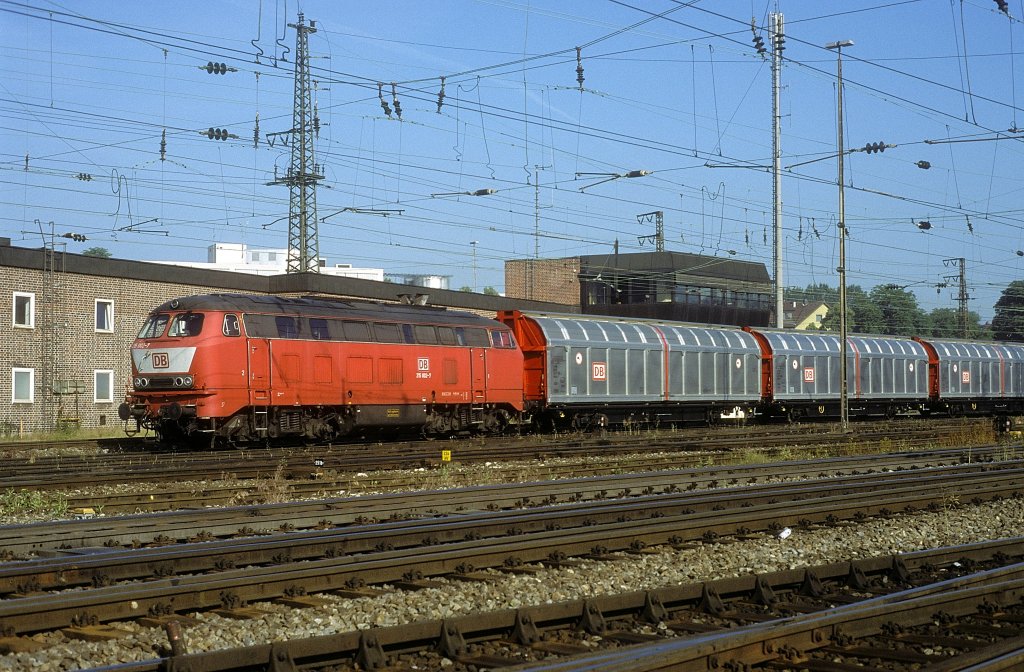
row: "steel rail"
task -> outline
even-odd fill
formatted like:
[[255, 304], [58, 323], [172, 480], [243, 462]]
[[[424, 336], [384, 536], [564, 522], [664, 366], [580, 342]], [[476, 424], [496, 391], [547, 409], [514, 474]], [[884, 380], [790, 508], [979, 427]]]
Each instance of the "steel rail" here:
[[855, 436], [826, 431], [829, 427], [803, 426], [780, 432], [777, 426], [746, 428], [742, 431], [681, 430], [662, 436], [656, 434], [639, 437], [617, 434], [602, 438], [532, 436], [489, 439], [486, 444], [469, 438], [448, 442], [417, 442], [393, 444], [334, 444], [326, 446], [191, 452], [112, 452], [89, 456], [79, 455], [8, 457], [0, 469], [0, 488], [51, 489], [75, 485], [117, 484], [129, 481], [181, 479], [258, 478], [282, 468], [289, 478], [300, 479], [322, 471], [366, 471], [374, 469], [439, 465], [441, 450], [451, 450], [459, 461], [470, 463], [507, 458], [511, 454], [526, 459], [549, 457], [574, 457], [618, 451], [719, 452], [748, 447], [753, 443], [761, 450], [810, 444], [847, 444], [884, 439], [906, 441], [916, 436], [922, 442], [945, 434], [965, 431], [962, 422], [936, 426], [909, 422], [894, 428], [891, 423], [871, 424]]
[[[167, 510], [193, 507], [200, 503], [204, 506], [221, 506], [258, 503], [263, 498], [256, 479], [255, 483], [220, 483], [213, 481], [198, 488], [194, 486], [168, 490], [163, 484], [156, 491], [141, 493], [106, 493], [66, 497], [68, 506], [75, 510], [94, 509], [109, 514]], [[533, 472], [531, 480], [548, 480], [577, 477], [584, 473], [587, 477], [621, 474], [625, 471], [636, 473], [698, 466], [708, 463], [707, 454], [688, 454], [643, 458], [633, 458], [581, 465], [577, 464], [545, 464], [526, 467], [517, 464], [499, 465], [489, 471], [490, 477], [512, 481], [526, 469]], [[358, 492], [362, 491], [413, 490], [422, 488], [424, 477], [421, 471], [378, 472], [370, 476], [338, 474], [333, 468], [301, 475], [291, 473], [284, 484], [292, 498], [321, 497], [333, 491]], [[998, 458], [1008, 452], [1005, 446], [972, 449], [970, 459], [977, 461]], [[469, 473], [453, 471], [446, 476], [454, 485], [465, 484], [474, 477]], [[266, 483], [276, 479], [277, 474], [268, 471], [264, 476]], [[729, 465], [728, 458], [714, 460]], [[959, 451], [960, 458], [965, 457], [965, 451]], [[859, 460], [848, 458], [852, 465]], [[917, 456], [917, 463], [925, 461]]]
[[[106, 550], [100, 553], [44, 558], [31, 561], [0, 564], [0, 595], [94, 585], [241, 566], [280, 564], [283, 557], [291, 561], [318, 559], [331, 554], [367, 553], [385, 547], [411, 549], [470, 538], [489, 538], [634, 520], [644, 517], [688, 516], [692, 519], [680, 528], [680, 538], [689, 541], [699, 538], [694, 530], [719, 534], [715, 527], [716, 519], [726, 520], [729, 510], [757, 508], [778, 499], [854, 503], [880, 490], [892, 492], [909, 487], [941, 491], [971, 472], [955, 468], [921, 474], [900, 473], [852, 477], [826, 482], [809, 482], [696, 493], [672, 493], [541, 508], [528, 511], [512, 511], [464, 514], [448, 519], [421, 519], [358, 527], [299, 532], [134, 550]], [[1004, 478], [998, 471], [985, 470], [991, 482]], [[981, 481], [975, 478], [967, 487], [977, 487]], [[1016, 471], [1024, 478], [1024, 467]]]
[[[601, 628], [606, 619], [632, 617], [651, 622], [666, 621], [681, 608], [699, 609], [709, 594], [728, 600], [756, 594], [766, 589], [780, 595], [790, 592], [797, 595], [810, 580], [820, 587], [848, 584], [850, 577], [858, 576], [865, 581], [890, 576], [900, 580], [927, 567], [947, 566], [970, 559], [982, 561], [995, 557], [1021, 557], [1024, 552], [1024, 537], [818, 566], [616, 595], [609, 595], [562, 603], [497, 611], [356, 632], [349, 632], [256, 646], [191, 654], [184, 653], [166, 658], [119, 665], [114, 668], [123, 672], [183, 671], [200, 672], [239, 672], [243, 670], [272, 669], [285, 671], [318, 666], [359, 664], [363, 669], [383, 668], [398, 655], [426, 649], [438, 650], [464, 664], [488, 665], [466, 649], [468, 644], [499, 639], [516, 643], [524, 648], [553, 652], [542, 643], [543, 635], [560, 628], [585, 628], [611, 636], [615, 634]], [[1015, 641], [1006, 652], [995, 647], [979, 655], [971, 653], [928, 668], [929, 672], [952, 672], [963, 669], [988, 672], [1013, 668], [1020, 643]], [[644, 649], [652, 647], [631, 647], [617, 653], [651, 664], [651, 658]], [[590, 669], [591, 658], [546, 664], [566, 664], [565, 670]], [[1015, 569], [990, 572], [988, 578], [1007, 579], [1020, 574], [1020, 563]], [[947, 588], [977, 584], [980, 577], [947, 582]], [[921, 590], [921, 595], [938, 592], [934, 584]], [[687, 637], [678, 644], [684, 648], [695, 640]], [[778, 619], [765, 622], [764, 629], [771, 630]], [[878, 600], [906, 599], [896, 594]], [[499, 667], [499, 661], [491, 661], [490, 667]]]
[[[92, 546], [136, 546], [154, 543], [166, 544], [201, 537], [209, 539], [358, 523], [392, 518], [513, 507], [654, 492], [686, 491], [729, 484], [749, 483], [764, 479], [809, 478], [872, 470], [909, 470], [994, 458], [992, 453], [944, 450], [891, 455], [721, 467], [710, 469], [688, 469], [642, 474], [628, 474], [465, 488], [402, 494], [326, 498], [314, 501], [191, 510], [143, 515], [93, 518], [6, 526], [0, 526], [0, 547], [10, 555], [23, 557], [31, 552], [59, 552], [60, 548], [82, 548]], [[974, 461], [963, 468], [981, 468]]]
[[[983, 602], [995, 605], [1019, 604], [1024, 598], [1024, 563], [1011, 567], [983, 572], [976, 575], [841, 606], [827, 612], [792, 617], [762, 624], [743, 626], [730, 631], [699, 636], [682, 640], [668, 640], [559, 661], [534, 663], [505, 668], [510, 672], [574, 672], [585, 669], [591, 672], [653, 672], [664, 670], [740, 669], [744, 666], [776, 661], [799, 668], [808, 653], [848, 639], [880, 634], [887, 623], [895, 622], [906, 628], [932, 622], [937, 612], [959, 617], [971, 613]], [[1016, 638], [989, 651], [973, 652], [977, 665], [996, 659], [1002, 664], [1019, 658], [1024, 646], [1024, 641]], [[946, 670], [960, 670], [964, 667], [950, 667], [948, 660]]]
[[[909, 482], [902, 488], [888, 487], [856, 497], [846, 495], [770, 503], [727, 511], [712, 511], [703, 517], [686, 513], [668, 516], [471, 540], [418, 548], [413, 556], [407, 548], [260, 567], [229, 570], [209, 575], [189, 575], [147, 582], [0, 600], [0, 633], [17, 634], [61, 627], [78, 622], [101, 622], [145, 616], [230, 606], [291, 595], [336, 590], [345, 586], [394, 582], [410, 578], [410, 571], [428, 576], [464, 573], [478, 568], [511, 566], [562, 558], [636, 550], [655, 544], [677, 544], [687, 540], [734, 533], [737, 529], [760, 530], [830, 521], [840, 513], [845, 517], [868, 516], [903, 509], [916, 509], [941, 502], [949, 493], [948, 484], [933, 490]], [[993, 474], [959, 475], [954, 482], [959, 495], [980, 500], [1020, 495], [1023, 474], [1016, 470], [1002, 478]], [[451, 530], [460, 526], [458, 520], [439, 520], [435, 525]]]

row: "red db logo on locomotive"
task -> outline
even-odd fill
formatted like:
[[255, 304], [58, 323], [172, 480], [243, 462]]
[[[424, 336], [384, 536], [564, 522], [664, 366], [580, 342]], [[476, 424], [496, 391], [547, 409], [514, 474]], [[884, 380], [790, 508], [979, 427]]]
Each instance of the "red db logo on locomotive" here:
[[160, 368], [164, 369], [169, 368], [169, 357], [167, 352], [154, 352], [152, 355], [152, 364], [153, 368]]

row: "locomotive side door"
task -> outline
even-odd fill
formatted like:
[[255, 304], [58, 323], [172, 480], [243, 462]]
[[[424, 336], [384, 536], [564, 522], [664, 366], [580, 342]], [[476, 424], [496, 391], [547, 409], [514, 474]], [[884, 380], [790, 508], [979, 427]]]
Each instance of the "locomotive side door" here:
[[472, 385], [472, 404], [481, 404], [486, 402], [487, 378], [487, 350], [483, 348], [472, 348], [470, 351], [470, 362]]
[[249, 378], [250, 404], [254, 406], [267, 406], [270, 402], [271, 373], [270, 368], [270, 342], [266, 339], [249, 339], [248, 345], [249, 351]]

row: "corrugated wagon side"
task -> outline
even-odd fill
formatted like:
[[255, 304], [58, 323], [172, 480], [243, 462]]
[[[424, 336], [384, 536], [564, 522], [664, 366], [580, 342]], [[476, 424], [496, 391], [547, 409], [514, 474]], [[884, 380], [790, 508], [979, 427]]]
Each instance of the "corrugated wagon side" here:
[[[840, 409], [840, 344], [838, 334], [829, 333], [781, 331], [747, 329], [755, 334], [763, 350], [762, 386], [763, 390], [762, 413], [794, 419], [804, 417], [838, 417]], [[909, 338], [855, 335], [847, 338], [847, 392], [850, 416], [888, 416], [919, 409], [928, 399], [928, 353], [921, 344]]]
[[943, 413], [954, 417], [968, 415], [1006, 415], [1024, 413], [1024, 345], [1012, 343], [986, 343], [944, 339], [918, 339], [929, 354], [929, 396], [927, 411], [933, 413]]
[[533, 406], [537, 417], [544, 425], [582, 427], [637, 423], [656, 424], [716, 420], [724, 413], [742, 416], [758, 402], [760, 355], [755, 338], [739, 329], [637, 320], [511, 311], [499, 314], [499, 319], [512, 326], [524, 355], [524, 395]]

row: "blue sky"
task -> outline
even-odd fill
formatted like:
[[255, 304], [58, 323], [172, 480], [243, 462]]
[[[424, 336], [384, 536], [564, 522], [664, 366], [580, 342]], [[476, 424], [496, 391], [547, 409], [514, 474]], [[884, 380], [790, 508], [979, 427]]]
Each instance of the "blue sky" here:
[[[328, 262], [385, 268], [385, 272], [450, 274], [452, 286], [504, 287], [504, 259], [577, 255], [650, 250], [653, 225], [637, 215], [662, 210], [666, 249], [772, 263], [771, 68], [754, 48], [751, 19], [767, 45], [770, 12], [783, 13], [786, 34], [781, 99], [784, 284], [837, 283], [836, 55], [825, 43], [854, 40], [843, 52], [845, 147], [891, 144], [883, 153], [853, 152], [845, 163], [848, 283], [868, 287], [891, 282], [914, 290], [924, 308], [955, 307], [956, 286], [937, 287], [959, 271], [947, 260], [964, 258], [973, 309], [987, 319], [1005, 283], [1022, 277], [1024, 241], [1024, 132], [1024, 58], [1024, 0], [1009, 0], [1006, 14], [991, 0], [883, 0], [742, 2], [482, 0], [342, 2], [312, 1], [129, 3], [98, 0], [86, 3], [0, 2], [0, 234], [23, 246], [40, 246], [39, 229], [85, 234], [87, 242], [64, 241], [71, 252], [99, 245], [124, 258], [203, 261], [212, 242], [241, 242], [260, 247], [287, 247], [288, 189], [266, 184], [289, 168], [290, 150], [266, 136], [291, 127], [294, 29], [299, 10], [318, 27], [309, 40], [320, 130], [314, 150], [326, 176], [318, 189], [319, 245]], [[606, 181], [576, 173], [623, 174], [638, 169], [652, 174]], [[210, 141], [203, 131], [225, 127], [238, 138]], [[206, 73], [208, 60], [233, 68], [224, 75]], [[441, 195], [491, 188], [488, 196]], [[390, 211], [387, 217], [342, 209]], [[442, 75], [446, 96], [437, 110]], [[392, 113], [382, 110], [377, 84]], [[260, 141], [252, 141], [258, 113]]]

